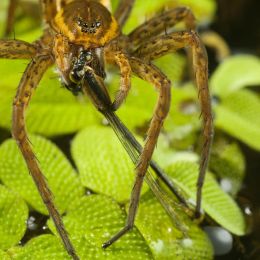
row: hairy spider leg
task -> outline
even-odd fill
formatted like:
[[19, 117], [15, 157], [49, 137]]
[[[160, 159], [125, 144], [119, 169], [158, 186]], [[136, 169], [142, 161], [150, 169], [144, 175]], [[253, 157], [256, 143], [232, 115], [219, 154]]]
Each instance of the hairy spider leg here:
[[40, 0], [40, 3], [42, 8], [42, 12], [43, 18], [46, 23], [50, 23], [55, 16], [57, 12], [58, 8], [57, 5], [57, 1], [55, 0]]
[[208, 47], [213, 48], [216, 53], [216, 57], [219, 62], [220, 62], [229, 56], [231, 52], [228, 45], [225, 41], [220, 35], [213, 31], [207, 31], [200, 34], [200, 38], [204, 44]]
[[127, 20], [130, 14], [132, 9], [135, 2], [135, 0], [121, 0], [119, 3], [117, 8], [114, 14], [114, 16], [118, 23], [121, 27], [122, 28]]
[[199, 175], [197, 183], [197, 194], [195, 215], [199, 217], [200, 213], [201, 203], [202, 187], [203, 185], [210, 152], [211, 145], [213, 138], [213, 118], [211, 108], [211, 102], [208, 85], [208, 62], [206, 53], [204, 47], [201, 42], [199, 37], [195, 31], [185, 31], [183, 32], [175, 32], [168, 35], [164, 35], [153, 38], [151, 42], [141, 46], [136, 50], [136, 54], [140, 57], [148, 57], [152, 60], [185, 47], [190, 47], [191, 49], [194, 74], [198, 90], [198, 94], [201, 105], [201, 112], [203, 119], [203, 144], [200, 165]]
[[[113, 110], [117, 110], [125, 100], [128, 94], [131, 87], [131, 78], [130, 80], [131, 73], [131, 69], [130, 65], [128, 61], [128, 57], [123, 53], [122, 46], [124, 46], [125, 37], [121, 35], [122, 39], [122, 45], [120, 48], [116, 42], [112, 42], [112, 44], [108, 44], [105, 48], [105, 57], [108, 63], [116, 63], [119, 67], [121, 76], [119, 89], [113, 102], [112, 106]], [[115, 18], [121, 29], [123, 27], [130, 14], [134, 4], [136, 0], [121, 0], [119, 3], [114, 15]]]
[[19, 40], [0, 40], [0, 58], [13, 59], [29, 59], [33, 58], [36, 54], [37, 52], [37, 48], [35, 45]]
[[124, 54], [120, 52], [115, 54], [114, 58], [116, 62], [120, 69], [121, 77], [120, 82], [120, 86], [119, 90], [116, 95], [115, 99], [112, 105], [113, 109], [116, 110], [118, 109], [127, 96], [129, 91], [131, 87], [131, 77], [130, 79], [131, 73], [131, 68], [128, 60]]
[[13, 120], [12, 131], [13, 137], [16, 141], [27, 164], [30, 173], [48, 210], [50, 215], [53, 220], [57, 230], [61, 237], [65, 247], [68, 252], [75, 260], [79, 259], [76, 254], [74, 249], [67, 234], [61, 217], [54, 204], [51, 192], [48, 187], [46, 180], [40, 169], [36, 158], [34, 154], [26, 131], [25, 120], [25, 111], [30, 101], [32, 95], [34, 91], [46, 70], [53, 64], [52, 58], [45, 53], [36, 55], [37, 51], [37, 45], [27, 43], [23, 41], [13, 40], [0, 40], [0, 58], [17, 59], [32, 59], [32, 60], [27, 67], [20, 82], [13, 105]]
[[170, 107], [170, 99], [171, 93], [170, 89], [171, 83], [167, 78], [161, 71], [151, 64], [147, 64], [141, 60], [136, 58], [129, 58], [132, 70], [136, 75], [154, 85], [159, 92], [158, 100], [155, 109], [150, 125], [147, 132], [147, 138], [146, 136], [144, 147], [140, 155], [138, 162], [136, 166], [136, 177], [134, 185], [132, 190], [128, 215], [125, 227], [116, 234], [109, 240], [103, 244], [103, 249], [109, 246], [116, 241], [131, 229], [133, 228], [135, 218], [137, 211], [140, 195], [140, 193], [145, 175], [147, 171], [159, 134], [163, 124], [163, 122], [167, 115]]
[[118, 90], [112, 105], [113, 110], [117, 110], [126, 98], [128, 94], [131, 87], [131, 67], [128, 60], [129, 58], [124, 54], [122, 50], [112, 50], [115, 49], [113, 48], [118, 49], [118, 47], [116, 43], [112, 45], [108, 45], [105, 49], [105, 58], [108, 63], [114, 63], [119, 67], [120, 71], [120, 81], [119, 90]]
[[167, 29], [171, 28], [181, 21], [184, 21], [187, 29], [195, 29], [196, 24], [195, 22], [195, 18], [193, 14], [189, 8], [185, 7], [180, 7], [173, 9], [171, 9], [147, 21], [139, 26], [131, 32], [128, 36], [130, 42], [136, 46], [150, 41], [151, 38], [165, 32], [167, 33]]
[[[129, 34], [127, 41], [137, 45], [144, 42], [144, 46], [148, 42], [149, 42], [152, 36], [157, 35], [163, 32], [167, 28], [173, 27], [177, 23], [184, 20], [187, 28], [191, 29], [195, 28], [195, 19], [192, 13], [189, 8], [183, 7], [177, 8], [166, 12], [149, 20]], [[121, 70], [121, 78], [120, 87], [118, 92], [113, 103], [114, 110], [117, 110], [126, 98], [131, 87], [130, 82], [126, 81], [128, 76], [125, 73], [126, 77], [122, 72], [124, 68], [124, 72], [127, 70], [127, 59], [122, 55], [118, 57], [113, 58], [111, 51], [113, 47], [109, 48], [110, 46], [107, 47], [108, 51], [105, 53], [108, 53], [106, 59], [110, 60], [114, 59], [119, 66]], [[127, 40], [124, 36], [119, 36], [122, 38], [121, 45], [125, 47], [129, 44], [124, 42]], [[146, 59], [147, 63], [149, 61], [149, 57], [141, 57]], [[132, 6], [128, 6], [127, 10], [131, 11]], [[122, 7], [124, 4], [124, 0], [119, 3], [122, 3]]]
[[[88, 73], [85, 76], [82, 86], [83, 92], [88, 96], [89, 96], [97, 110], [101, 112], [108, 120], [112, 125], [112, 126], [116, 133], [121, 133], [118, 135], [123, 135], [125, 139], [129, 141], [130, 145], [135, 149], [139, 156], [142, 151], [142, 147], [139, 143], [131, 133], [118, 118], [114, 113], [111, 101], [103, 82], [90, 68], [87, 69]], [[157, 164], [151, 159], [150, 164], [151, 168], [153, 169], [160, 180], [165, 183], [165, 184], [186, 208], [186, 210], [189, 210], [188, 205], [185, 199], [179, 191], [179, 190], [175, 185]], [[112, 121], [108, 119], [111, 119], [112, 117]], [[123, 146], [125, 143], [123, 141]], [[153, 190], [151, 186], [149, 185], [151, 188]]]
[[67, 4], [73, 1], [74, 0], [40, 0], [40, 1], [42, 8], [43, 17], [45, 21], [45, 22], [50, 23], [58, 12]]
[[27, 164], [30, 173], [38, 189], [43, 201], [46, 206], [58, 232], [63, 242], [65, 247], [70, 255], [75, 259], [79, 259], [76, 253], [65, 229], [61, 216], [55, 206], [51, 191], [49, 190], [47, 182], [44, 176], [41, 171], [36, 158], [33, 151], [26, 131], [24, 114], [34, 90], [37, 86], [45, 71], [54, 63], [49, 55], [40, 55], [32, 59], [27, 68], [20, 82], [16, 96], [13, 105], [13, 123], [12, 130], [13, 136], [17, 143], [20, 149]]
[[6, 23], [5, 27], [4, 36], [6, 37], [12, 32], [14, 24], [15, 16], [15, 12], [17, 5], [18, 0], [9, 0], [9, 4], [6, 18]]
[[[202, 113], [204, 121], [204, 147], [202, 155], [198, 188], [197, 200], [200, 202], [201, 192], [204, 176], [200, 174], [205, 172], [212, 135], [212, 120], [209, 96], [207, 86], [202, 84], [207, 83], [207, 60], [200, 45], [199, 39], [195, 37], [197, 35], [192, 31], [185, 34], [194, 34], [194, 37], [186, 37], [184, 32], [179, 42], [183, 43], [179, 46], [177, 38], [177, 48], [172, 41], [173, 48], [166, 44], [166, 52], [163, 45], [158, 43], [162, 38], [162, 34], [159, 38], [155, 36], [167, 29], [168, 24], [172, 24], [168, 20], [172, 21], [173, 25], [182, 19], [176, 15], [176, 19], [175, 23], [164, 15], [165, 20], [161, 19], [158, 20], [159, 16], [138, 27], [141, 31], [144, 30], [143, 36], [137, 37], [136, 46], [142, 44], [135, 53], [128, 52], [136, 56], [140, 55], [141, 60], [136, 58], [130, 58], [125, 55], [118, 56], [113, 60], [120, 68], [122, 72], [122, 64], [122, 59], [128, 58], [132, 70], [140, 77], [150, 82], [158, 88], [160, 93], [156, 108], [148, 132], [144, 148], [141, 154], [136, 168], [137, 174], [136, 181], [132, 192], [128, 218], [126, 225], [123, 229], [104, 245], [105, 248], [114, 242], [132, 228], [138, 205], [139, 198], [143, 180], [151, 158], [164, 119], [168, 113], [170, 102], [170, 83], [164, 75], [155, 66], [150, 65], [150, 61], [169, 52], [187, 46], [191, 46], [193, 57], [193, 62], [195, 70], [195, 77], [197, 82], [202, 109]], [[13, 122], [13, 134], [17, 141], [30, 169], [35, 171], [34, 177], [39, 178], [39, 172], [43, 182], [38, 184], [45, 185], [46, 190], [38, 190], [44, 199], [49, 193], [51, 199], [46, 201], [46, 205], [50, 208], [53, 204], [51, 198], [51, 194], [41, 173], [27, 137], [24, 119], [24, 111], [29, 102], [32, 90], [37, 84], [45, 70], [40, 65], [48, 67], [48, 62], [52, 64], [50, 56], [43, 55], [36, 56], [27, 68], [26, 72], [23, 77], [14, 103]], [[42, 0], [44, 15], [46, 21], [50, 24], [58, 9], [57, 2], [49, 0]], [[69, 240], [67, 240], [68, 244], [63, 241], [67, 250], [74, 259], [78, 259], [72, 246]], [[190, 17], [185, 20], [187, 28], [192, 29], [195, 25], [193, 16], [190, 12]], [[156, 45], [156, 39], [158, 42], [156, 50], [158, 51], [158, 45], [162, 51], [152, 54], [153, 45]], [[64, 231], [63, 235], [59, 231], [61, 238], [68, 238], [61, 221], [61, 227], [60, 231]], [[51, 35], [41, 38], [39, 43], [45, 45], [46, 39], [52, 39]], [[152, 44], [145, 55], [145, 45], [150, 44], [150, 40]], [[179, 10], [179, 16], [186, 17], [182, 14], [187, 10], [185, 7], [183, 12]], [[120, 40], [119, 36], [116, 40], [121, 47]], [[30, 77], [30, 71], [37, 72]], [[123, 4], [124, 0], [119, 3], [119, 9]], [[139, 35], [135, 31], [129, 35]], [[126, 17], [130, 12], [131, 6], [126, 13]], [[60, 223], [56, 223], [54, 218], [58, 231]], [[147, 28], [153, 29], [147, 33]], [[19, 56], [15, 52], [13, 57]], [[55, 217], [50, 211], [50, 216]], [[128, 38], [128, 42], [134, 43]], [[123, 47], [130, 47], [129, 44]], [[200, 208], [198, 201], [197, 208]], [[60, 219], [58, 212], [55, 212]], [[121, 63], [118, 62], [120, 56]], [[147, 58], [147, 62], [142, 59]], [[171, 12], [174, 12], [174, 8]], [[23, 83], [25, 88], [23, 89]]]

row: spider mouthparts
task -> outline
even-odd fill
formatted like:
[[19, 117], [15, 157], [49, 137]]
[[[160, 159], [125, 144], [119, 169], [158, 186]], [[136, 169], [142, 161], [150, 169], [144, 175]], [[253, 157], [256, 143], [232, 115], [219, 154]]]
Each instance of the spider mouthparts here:
[[75, 83], [72, 83], [68, 84], [64, 84], [65, 88], [67, 88], [71, 93], [72, 91], [73, 95], [78, 96], [79, 93], [83, 91], [82, 90], [81, 85], [79, 85]]

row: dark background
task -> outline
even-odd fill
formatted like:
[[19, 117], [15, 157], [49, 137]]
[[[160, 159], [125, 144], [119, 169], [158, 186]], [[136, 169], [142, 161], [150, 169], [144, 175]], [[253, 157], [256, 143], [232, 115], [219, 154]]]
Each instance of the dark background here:
[[[231, 49], [232, 54], [241, 53], [253, 54], [259, 56], [260, 54], [260, 0], [217, 0], [218, 7], [216, 17], [213, 24], [211, 25], [211, 29], [219, 33], [227, 42]], [[247, 172], [244, 185], [237, 198], [239, 204], [243, 207], [249, 206], [253, 214], [247, 220], [251, 228], [251, 232], [245, 237], [235, 239], [234, 247], [231, 253], [225, 256], [215, 258], [221, 260], [227, 259], [232, 260], [247, 259], [260, 260], [260, 153], [254, 150], [253, 150], [241, 143], [244, 154], [246, 158]], [[258, 87], [253, 89], [259, 93], [260, 92]], [[260, 117], [260, 111], [254, 111], [258, 113]], [[208, 56], [211, 60], [211, 55]]]
[[255, 54], [260, 55], [260, 0], [217, 0], [218, 8], [216, 18], [212, 28], [223, 36], [227, 41], [234, 52], [243, 52]]

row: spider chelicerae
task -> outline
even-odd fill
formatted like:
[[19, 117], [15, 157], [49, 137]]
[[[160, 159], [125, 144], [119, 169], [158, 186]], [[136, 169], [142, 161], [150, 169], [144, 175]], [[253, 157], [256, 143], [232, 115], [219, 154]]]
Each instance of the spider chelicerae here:
[[[208, 71], [207, 56], [199, 37], [195, 30], [195, 19], [192, 13], [188, 8], [182, 7], [168, 10], [142, 24], [127, 35], [122, 34], [122, 29], [133, 7], [135, 0], [121, 0], [114, 14], [110, 13], [106, 7], [106, 1], [72, 0], [41, 0], [43, 15], [46, 26], [41, 38], [32, 43], [16, 40], [0, 40], [0, 57], [11, 59], [29, 59], [30, 61], [21, 79], [13, 104], [12, 134], [20, 149], [35, 183], [68, 253], [75, 259], [79, 259], [71, 243], [64, 226], [61, 217], [54, 204], [50, 190], [33, 152], [26, 130], [24, 115], [33, 93], [42, 77], [48, 68], [54, 64], [58, 69], [62, 81], [66, 88], [75, 94], [82, 92], [88, 95], [99, 111], [106, 115], [118, 109], [127, 96], [131, 86], [131, 73], [152, 84], [158, 91], [158, 98], [143, 147], [136, 165], [136, 180], [132, 191], [127, 221], [125, 227], [104, 244], [104, 248], [112, 244], [133, 227], [143, 181], [151, 159], [161, 128], [169, 110], [171, 97], [171, 83], [163, 73], [151, 62], [157, 58], [180, 49], [188, 47], [192, 61], [195, 80], [198, 90], [203, 120], [203, 147], [200, 166], [195, 214], [199, 215], [201, 202], [201, 192], [208, 161], [213, 132], [211, 106], [208, 85]], [[121, 77], [118, 93], [112, 103], [104, 85], [105, 73], [105, 64], [112, 64], [119, 67]], [[181, 21], [185, 23], [187, 29], [183, 31], [171, 32], [171, 28]]]

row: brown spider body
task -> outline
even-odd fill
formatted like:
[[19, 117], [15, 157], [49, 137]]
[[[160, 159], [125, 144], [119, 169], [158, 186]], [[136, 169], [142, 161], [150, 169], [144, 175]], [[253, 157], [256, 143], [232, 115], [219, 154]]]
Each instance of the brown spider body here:
[[[122, 35], [121, 30], [134, 4], [134, 0], [121, 0], [114, 16], [104, 7], [105, 0], [96, 1], [82, 0], [42, 0], [43, 14], [47, 26], [41, 38], [32, 44], [17, 40], [0, 40], [0, 58], [26, 58], [31, 60], [24, 73], [19, 85], [13, 105], [13, 118], [12, 133], [23, 155], [33, 179], [46, 206], [67, 251], [75, 259], [79, 259], [66, 231], [61, 217], [55, 206], [52, 195], [32, 149], [27, 133], [25, 123], [25, 112], [35, 89], [45, 72], [51, 65], [55, 64], [59, 70], [62, 80], [66, 87], [74, 93], [82, 92], [88, 95], [96, 107], [103, 113], [118, 109], [127, 96], [131, 85], [130, 77], [132, 73], [152, 84], [158, 91], [158, 98], [146, 137], [144, 147], [140, 152], [140, 156], [136, 168], [136, 180], [132, 191], [127, 221], [125, 227], [104, 244], [104, 248], [112, 244], [133, 227], [143, 181], [151, 159], [159, 134], [169, 110], [171, 98], [171, 83], [166, 76], [151, 62], [156, 58], [189, 46], [196, 83], [198, 89], [203, 121], [203, 145], [198, 182], [196, 214], [200, 212], [201, 191], [207, 165], [213, 133], [211, 106], [208, 85], [208, 78], [207, 57], [203, 46], [195, 30], [195, 18], [189, 9], [184, 7], [173, 9], [161, 14], [139, 26], [128, 35]], [[111, 102], [103, 81], [105, 76], [105, 63], [110, 63], [115, 65], [119, 68], [121, 75], [119, 90], [113, 102]], [[166, 29], [171, 28], [180, 21], [185, 21], [187, 31], [165, 33]]]
[[119, 35], [120, 31], [119, 26], [115, 19], [107, 9], [101, 4], [95, 1], [77, 0], [69, 3], [59, 10], [50, 24], [50, 28], [49, 29], [54, 36], [54, 45], [53, 52], [57, 66], [60, 72], [62, 80], [67, 88], [71, 90], [76, 94], [77, 90], [75, 89], [81, 90], [74, 83], [70, 76], [70, 75], [74, 61], [79, 57], [81, 51], [89, 50], [92, 59], [90, 67], [94, 69], [95, 73], [101, 77], [105, 77], [104, 68], [104, 63], [103, 50], [104, 46]]
[[119, 35], [119, 26], [116, 20], [106, 8], [101, 4], [97, 2], [93, 1], [76, 0], [70, 3], [62, 8], [56, 15], [51, 24], [51, 26], [56, 32], [61, 34], [68, 39], [69, 42], [76, 44], [82, 45], [85, 49], [92, 48], [102, 47], [114, 38]]

